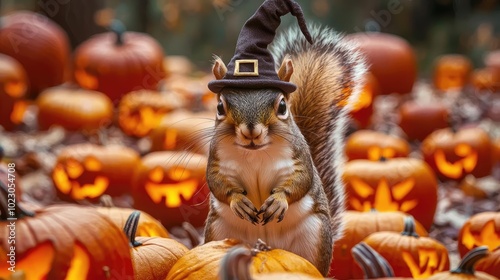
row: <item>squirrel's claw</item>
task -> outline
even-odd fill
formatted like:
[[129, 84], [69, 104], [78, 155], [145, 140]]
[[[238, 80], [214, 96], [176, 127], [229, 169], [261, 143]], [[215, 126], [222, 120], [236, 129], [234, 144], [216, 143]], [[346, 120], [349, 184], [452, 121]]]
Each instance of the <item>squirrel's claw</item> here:
[[278, 223], [282, 221], [286, 212], [288, 208], [288, 203], [285, 194], [281, 192], [272, 194], [269, 198], [267, 198], [259, 211], [259, 214], [263, 213], [262, 220], [262, 226], [273, 220], [277, 215], [278, 219]]
[[258, 223], [259, 221], [258, 212], [254, 205], [252, 203], [247, 197], [242, 194], [235, 194], [232, 198], [230, 203], [230, 207], [233, 212], [236, 215], [242, 219], [244, 219], [249, 221], [254, 225]]

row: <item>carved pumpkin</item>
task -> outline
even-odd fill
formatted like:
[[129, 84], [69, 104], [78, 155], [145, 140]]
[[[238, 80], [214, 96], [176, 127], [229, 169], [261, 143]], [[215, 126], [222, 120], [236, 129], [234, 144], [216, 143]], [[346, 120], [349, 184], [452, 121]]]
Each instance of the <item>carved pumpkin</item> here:
[[68, 64], [70, 51], [69, 42], [64, 30], [48, 18], [40, 14], [26, 11], [19, 11], [11, 14], [2, 18], [2, 23], [0, 35], [0, 53], [11, 56], [22, 64], [26, 72], [29, 82], [29, 96], [33, 98], [44, 89], [58, 85], [64, 82]]
[[394, 93], [405, 94], [411, 92], [417, 76], [416, 56], [411, 46], [406, 40], [399, 36], [385, 33], [377, 33], [354, 33], [346, 36], [346, 40], [352, 40], [358, 45], [360, 50], [366, 57], [370, 72], [374, 75], [378, 82], [380, 87], [381, 94], [389, 94]]
[[[367, 212], [351, 211], [346, 211], [343, 217], [344, 227], [344, 233], [342, 237], [334, 243], [333, 258], [329, 276], [339, 279], [353, 279], [353, 270], [360, 270], [353, 261], [351, 253], [351, 249], [365, 238], [374, 232], [387, 231], [401, 232], [404, 228], [404, 218], [410, 215], [400, 212], [383, 212], [371, 211]], [[421, 236], [426, 236], [429, 234], [418, 221], [415, 224], [417, 233]]]
[[437, 203], [437, 181], [433, 172], [429, 166], [423, 161], [413, 158], [394, 158], [394, 159], [378, 161], [378, 162], [366, 160], [354, 160], [346, 163], [343, 175], [347, 197], [347, 208], [351, 210], [364, 211], [370, 211], [372, 208], [382, 212], [391, 211], [401, 211], [409, 214], [413, 216], [427, 229], [432, 225]]
[[161, 221], [167, 228], [178, 225], [185, 221], [189, 222], [195, 226], [202, 226], [208, 214], [208, 204], [207, 202], [209, 193], [205, 178], [207, 162], [207, 157], [197, 154], [186, 152], [173, 152], [165, 151], [163, 152], [153, 152], [143, 157], [141, 163], [135, 168], [132, 183], [132, 194], [134, 198], [134, 207], [150, 214]]
[[178, 259], [179, 259], [188, 252], [188, 249], [183, 245], [177, 241], [169, 238], [155, 237], [136, 237], [136, 233], [138, 226], [141, 213], [138, 211], [134, 211], [128, 218], [124, 226], [124, 231], [128, 238], [132, 248], [131, 252], [134, 270], [134, 279], [139, 280], [161, 279], [165, 279], [167, 275]]
[[26, 107], [27, 103], [22, 99], [25, 95], [28, 85], [25, 71], [21, 64], [14, 59], [6, 55], [0, 54], [0, 101], [0, 125], [6, 130], [13, 130], [17, 125], [21, 123]]
[[[222, 260], [231, 248], [238, 245], [243, 245], [240, 241], [232, 239], [227, 239], [219, 241], [212, 241], [192, 249], [183, 256], [171, 269], [166, 279], [168, 280], [201, 279], [219, 279], [218, 277]], [[297, 272], [306, 274], [315, 277], [322, 277], [321, 273], [310, 262], [299, 256], [284, 250], [278, 249], [271, 249], [260, 240], [255, 246], [250, 269], [250, 274], [255, 275], [272, 272]]]
[[214, 119], [212, 113], [199, 113], [180, 112], [167, 115], [159, 126], [149, 134], [152, 144], [151, 150], [154, 151], [168, 150], [172, 151], [177, 150], [187, 150], [196, 153], [204, 154], [208, 156], [208, 151], [210, 139], [214, 128]]
[[500, 279], [500, 270], [498, 269], [500, 266], [500, 246], [499, 246], [484, 258], [478, 261], [475, 267], [476, 271], [481, 271], [492, 275]]
[[130, 183], [133, 172], [140, 160], [138, 153], [127, 147], [114, 145], [102, 146], [84, 143], [85, 144], [76, 144], [67, 146], [61, 150], [57, 158], [56, 164], [52, 172], [52, 178], [58, 194], [61, 199], [71, 201], [87, 199], [88, 200], [97, 200], [101, 195], [106, 194], [113, 196], [121, 195], [130, 191]]
[[437, 58], [435, 62], [434, 71], [434, 86], [439, 90], [443, 91], [455, 89], [462, 89], [469, 81], [470, 76], [472, 69], [472, 64], [469, 58], [462, 55], [454, 54], [449, 54], [447, 55], [443, 55]]
[[471, 82], [474, 88], [480, 91], [496, 92], [500, 91], [500, 69], [492, 68], [481, 68], [483, 69], [478, 69], [473, 72], [471, 78]]
[[487, 246], [491, 252], [500, 245], [500, 212], [482, 212], [471, 217], [462, 227], [459, 233], [458, 240], [458, 249], [462, 257], [468, 252], [474, 248], [480, 246]]
[[455, 131], [451, 128], [438, 130], [430, 134], [422, 143], [421, 150], [425, 160], [433, 169], [440, 178], [446, 179], [459, 180], [463, 179], [466, 175], [471, 174], [478, 178], [486, 176], [491, 173], [492, 165], [491, 157], [492, 153], [490, 139], [487, 133], [482, 129], [478, 127], [470, 127]]
[[373, 103], [375, 99], [380, 92], [379, 85], [374, 75], [367, 71], [365, 83], [363, 89], [360, 94], [358, 100], [354, 103], [350, 113], [352, 117], [361, 128], [365, 128], [370, 124], [373, 111]]
[[113, 117], [113, 105], [110, 99], [105, 95], [99, 92], [77, 88], [61, 87], [55, 87], [46, 90], [40, 94], [37, 100], [38, 112], [38, 123], [41, 129], [47, 129], [55, 125], [61, 126], [67, 130], [74, 131], [83, 130], [87, 131], [96, 130], [110, 123]]
[[159, 126], [165, 116], [172, 111], [182, 106], [182, 102], [179, 100], [159, 93], [159, 92], [148, 90], [141, 90], [127, 93], [121, 100], [118, 109], [118, 122], [121, 129], [130, 136], [141, 137], [148, 135], [150, 131]]
[[74, 72], [74, 79], [81, 87], [102, 92], [111, 98], [114, 102], [118, 102], [123, 95], [129, 92], [141, 89], [157, 90], [160, 82], [165, 76], [165, 71], [163, 65], [164, 54], [162, 48], [156, 40], [147, 34], [134, 32], [125, 32], [124, 26], [116, 22], [111, 26], [112, 32], [103, 33], [95, 35], [79, 45], [74, 54], [73, 66]]
[[400, 118], [400, 126], [407, 136], [409, 140], [417, 140], [422, 141], [431, 133], [436, 130], [448, 127], [448, 110], [443, 104], [435, 103], [422, 104], [414, 101], [407, 101], [401, 105], [399, 112]]
[[468, 253], [464, 257], [459, 264], [457, 268], [450, 271], [437, 273], [426, 279], [429, 280], [457, 280], [466, 279], [470, 280], [474, 279], [483, 280], [498, 280], [498, 278], [483, 272], [475, 271], [474, 267], [478, 261], [484, 258], [488, 255], [488, 247], [478, 247]]
[[385, 134], [380, 132], [368, 130], [359, 130], [350, 135], [346, 141], [345, 152], [348, 160], [363, 159], [367, 159], [377, 161], [382, 157], [388, 159], [398, 157], [407, 157], [410, 151], [410, 147], [407, 141], [399, 137]]
[[[132, 279], [133, 275], [131, 257], [127, 239], [123, 232], [110, 221], [90, 207], [86, 207], [67, 205], [55, 205], [36, 209], [32, 212], [24, 209], [17, 200], [15, 208], [12, 212], [7, 211], [8, 204], [1, 203], [0, 226], [0, 278], [5, 279], [13, 276], [9, 270], [12, 252], [10, 246], [15, 246], [15, 270], [27, 280], [49, 279], [60, 280], [67, 279], [108, 279], [112, 277], [119, 279]], [[0, 182], [2, 190], [0, 195], [3, 202], [8, 202], [6, 187]], [[12, 241], [11, 234], [15, 230], [15, 244]], [[15, 228], [11, 226], [13, 222], [11, 218], [15, 218]]]
[[[445, 246], [433, 239], [428, 237], [421, 237], [416, 234], [414, 222], [412, 217], [405, 217], [405, 227], [403, 233], [389, 232], [377, 232], [370, 235], [362, 241], [371, 247], [384, 258], [392, 266], [396, 277], [412, 277], [416, 279], [422, 278], [426, 278], [438, 272], [444, 271], [449, 269], [449, 265], [448, 252]], [[355, 270], [355, 277], [359, 278], [361, 276], [356, 274]]]

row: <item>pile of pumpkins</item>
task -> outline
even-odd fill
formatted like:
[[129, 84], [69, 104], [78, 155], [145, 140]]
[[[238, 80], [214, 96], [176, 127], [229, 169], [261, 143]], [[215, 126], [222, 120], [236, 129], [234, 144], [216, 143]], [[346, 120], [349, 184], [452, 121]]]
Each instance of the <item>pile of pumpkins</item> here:
[[[123, 135], [136, 143], [145, 139], [149, 146], [142, 150], [119, 143], [108, 143], [105, 136], [100, 138], [101, 143], [79, 143], [68, 145], [57, 151], [57, 158], [50, 175], [59, 199], [70, 203], [45, 206], [18, 200], [13, 216], [8, 216], [7, 205], [1, 205], [0, 238], [0, 277], [34, 279], [219, 279], [323, 279], [316, 268], [301, 257], [282, 250], [270, 248], [261, 240], [252, 247], [231, 239], [200, 245], [193, 241], [193, 249], [175, 240], [167, 230], [187, 222], [196, 227], [202, 227], [208, 212], [208, 190], [205, 180], [208, 146], [214, 122], [214, 95], [205, 87], [211, 77], [208, 73], [194, 71], [188, 59], [165, 56], [159, 44], [147, 34], [126, 31], [119, 22], [113, 21], [108, 32], [91, 37], [70, 54], [68, 40], [62, 29], [43, 16], [28, 12], [17, 12], [4, 18], [0, 30], [0, 125], [7, 131], [23, 131], [24, 112], [31, 107], [36, 111], [36, 131], [46, 131], [58, 126], [69, 132], [88, 136], [106, 134], [110, 128], [118, 127]], [[422, 104], [411, 95], [417, 75], [415, 55], [406, 41], [396, 36], [385, 34], [352, 34], [346, 40], [356, 40], [371, 66], [363, 91], [351, 113], [356, 131], [347, 138], [345, 153], [348, 160], [343, 170], [348, 210], [344, 216], [345, 234], [335, 244], [330, 276], [339, 279], [391, 277], [450, 279], [462, 274], [492, 279], [500, 278], [500, 212], [478, 213], [463, 225], [457, 243], [463, 261], [453, 273], [440, 276], [450, 269], [447, 247], [427, 235], [433, 224], [438, 202], [438, 182], [443, 181], [461, 181], [468, 176], [487, 177], [500, 162], [500, 139], [493, 139], [478, 126], [460, 126], [450, 120], [449, 108], [443, 103]], [[500, 65], [497, 53], [492, 52], [484, 69], [473, 70], [469, 59], [459, 55], [446, 55], [436, 61], [433, 88], [437, 96], [467, 90], [490, 97], [499, 93]], [[405, 137], [390, 135], [384, 131], [373, 130], [374, 100], [383, 95], [399, 95], [399, 124]], [[96, 203], [107, 197], [131, 196], [134, 209], [105, 206], [81, 206], [73, 202]], [[9, 271], [9, 218], [16, 218], [16, 272]], [[0, 165], [1, 197], [6, 201], [9, 183], [5, 166]], [[21, 184], [19, 179], [15, 195], [20, 198]], [[416, 142], [420, 150], [411, 150]]]

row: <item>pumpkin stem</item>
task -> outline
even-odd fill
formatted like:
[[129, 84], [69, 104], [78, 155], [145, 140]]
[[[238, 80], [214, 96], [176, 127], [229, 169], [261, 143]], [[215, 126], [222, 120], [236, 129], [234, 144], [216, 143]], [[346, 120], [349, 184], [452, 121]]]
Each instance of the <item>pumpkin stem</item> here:
[[219, 276], [221, 280], [251, 280], [250, 272], [249, 271], [249, 267], [252, 261], [253, 256], [251, 250], [243, 245], [239, 245], [234, 247], [222, 258]]
[[477, 261], [483, 258], [489, 254], [488, 247], [486, 246], [481, 246], [475, 248], [467, 253], [464, 257], [460, 262], [457, 268], [454, 269], [450, 271], [451, 273], [458, 274], [463, 274], [474, 275], [475, 272], [474, 267]]
[[115, 207], [115, 206], [112, 199], [110, 195], [106, 194], [103, 194], [99, 199], [100, 204], [104, 207], [111, 208]]
[[394, 277], [394, 273], [392, 268], [389, 264], [386, 259], [376, 252], [374, 249], [364, 242], [360, 242], [351, 249], [351, 253], [354, 259], [362, 268], [364, 273], [365, 279], [374, 279], [388, 277]]
[[413, 216], [408, 216], [404, 218], [404, 229], [402, 233], [401, 234], [405, 236], [412, 236], [417, 238], [421, 237], [416, 233], [415, 228], [415, 222]]
[[9, 196], [9, 194], [13, 194], [15, 190], [14, 188], [10, 188], [12, 191], [9, 190], [8, 186], [4, 182], [0, 180], [0, 219], [6, 221], [4, 220], [16, 219], [21, 218], [26, 216], [33, 217], [35, 214], [32, 212], [25, 209], [19, 204], [14, 195], [14, 197]]
[[255, 256], [257, 253], [265, 251], [270, 251], [272, 248], [265, 243], [264, 241], [259, 238], [255, 245], [254, 244], [254, 248], [251, 250], [253, 255]]
[[112, 32], [115, 33], [116, 37], [115, 45], [120, 46], [124, 44], [124, 42], [123, 37], [126, 30], [126, 29], [122, 22], [118, 20], [113, 20], [110, 25], [110, 27], [109, 27]]
[[386, 162], [387, 160], [387, 158], [383, 156], [382, 155], [379, 159], [380, 162]]
[[143, 244], [135, 240], [135, 237], [140, 216], [140, 211], [133, 211], [128, 218], [123, 229], [125, 233], [129, 240], [130, 246], [133, 247], [137, 247]]
[[190, 240], [192, 247], [192, 248], [196, 247], [201, 243], [200, 240], [200, 235], [193, 225], [187, 222], [183, 222], [182, 224], [182, 228], [186, 231], [187, 235]]

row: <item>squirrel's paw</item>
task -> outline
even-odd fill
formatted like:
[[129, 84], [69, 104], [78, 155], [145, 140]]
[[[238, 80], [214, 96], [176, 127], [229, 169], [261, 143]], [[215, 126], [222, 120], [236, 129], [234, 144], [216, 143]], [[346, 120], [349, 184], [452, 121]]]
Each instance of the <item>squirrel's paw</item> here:
[[242, 219], [245, 219], [249, 221], [254, 225], [259, 222], [258, 212], [256, 208], [252, 203], [245, 195], [241, 194], [233, 194], [230, 204], [230, 207], [233, 212], [234, 213]]
[[286, 212], [288, 208], [288, 204], [286, 196], [284, 192], [277, 192], [268, 197], [260, 209], [258, 214], [263, 213], [262, 219], [263, 225], [264, 225], [273, 220], [277, 215], [278, 222], [282, 221]]

